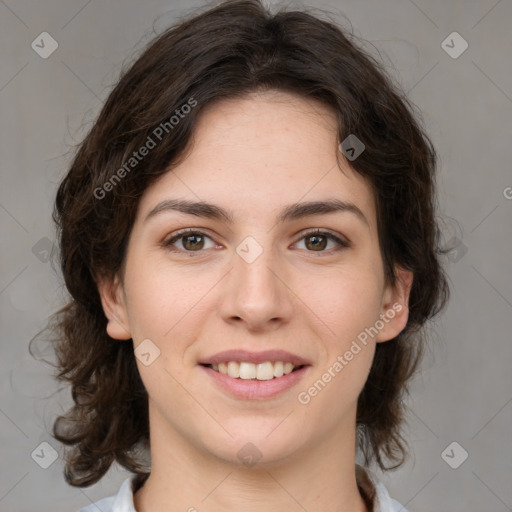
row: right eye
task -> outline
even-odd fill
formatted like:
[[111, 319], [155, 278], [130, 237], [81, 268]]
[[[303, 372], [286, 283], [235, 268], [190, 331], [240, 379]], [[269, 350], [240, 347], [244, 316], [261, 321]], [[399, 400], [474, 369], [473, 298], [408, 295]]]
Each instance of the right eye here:
[[[174, 252], [201, 252], [204, 248], [205, 239], [211, 240], [214, 244], [209, 248], [215, 247], [215, 244], [209, 236], [200, 231], [188, 228], [188, 229], [179, 231], [168, 239], [164, 241], [162, 245], [166, 248]], [[182, 247], [175, 247], [176, 242], [181, 242]]]

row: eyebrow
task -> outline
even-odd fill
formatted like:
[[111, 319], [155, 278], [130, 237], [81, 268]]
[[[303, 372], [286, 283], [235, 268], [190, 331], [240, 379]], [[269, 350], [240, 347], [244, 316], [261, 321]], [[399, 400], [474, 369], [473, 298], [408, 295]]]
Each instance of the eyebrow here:
[[[288, 205], [280, 212], [277, 218], [277, 224], [281, 224], [287, 221], [295, 220], [306, 217], [337, 212], [348, 212], [353, 214], [369, 227], [369, 222], [360, 208], [353, 203], [336, 199], [330, 199], [330, 200], [305, 202]], [[229, 224], [233, 224], [234, 220], [234, 216], [233, 212], [211, 203], [200, 201], [196, 202], [182, 199], [168, 199], [159, 203], [149, 212], [143, 223], [156, 216], [165, 212], [172, 211], [176, 211], [190, 215], [223, 221]]]

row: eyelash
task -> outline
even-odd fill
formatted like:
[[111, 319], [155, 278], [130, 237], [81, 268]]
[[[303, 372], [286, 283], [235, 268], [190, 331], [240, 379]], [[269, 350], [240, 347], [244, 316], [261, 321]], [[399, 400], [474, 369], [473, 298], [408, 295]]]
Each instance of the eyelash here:
[[[197, 251], [187, 251], [173, 247], [173, 244], [181, 238], [183, 238], [187, 235], [198, 235], [212, 239], [205, 233], [195, 229], [187, 228], [187, 229], [179, 231], [170, 238], [162, 242], [162, 246], [168, 250], [177, 253], [184, 253], [191, 254], [204, 252], [206, 250], [202, 249]], [[319, 229], [315, 229], [304, 234], [302, 236], [296, 243], [310, 236], [317, 235], [324, 236], [330, 240], [334, 241], [339, 244], [339, 247], [325, 251], [306, 251], [311, 253], [328, 254], [332, 251], [337, 251], [351, 247], [351, 244], [347, 241], [343, 240], [337, 236], [330, 232]]]

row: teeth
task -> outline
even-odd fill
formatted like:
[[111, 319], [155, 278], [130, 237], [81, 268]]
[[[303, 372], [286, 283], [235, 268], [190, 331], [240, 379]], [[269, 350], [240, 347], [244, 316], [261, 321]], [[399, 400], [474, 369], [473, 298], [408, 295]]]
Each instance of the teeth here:
[[[256, 378], [259, 380], [270, 380], [274, 378], [274, 367], [272, 363], [270, 362], [263, 362], [265, 363], [261, 363], [257, 364], [256, 369]], [[244, 364], [246, 363], [241, 363]]]
[[281, 377], [284, 373], [284, 365], [282, 361], [278, 361], [274, 363], [274, 377]]
[[[257, 376], [257, 372], [256, 365], [251, 363], [240, 362], [239, 367], [239, 377], [242, 379], [255, 379]], [[229, 371], [228, 374], [229, 376]]]
[[230, 361], [211, 365], [213, 370], [218, 371], [223, 374], [233, 378], [238, 378], [246, 380], [256, 379], [259, 380], [270, 380], [291, 373], [295, 367], [293, 363], [289, 362], [275, 361], [277, 362], [265, 362], [257, 364], [245, 362]]
[[237, 362], [233, 361], [231, 361], [227, 363], [227, 375], [234, 378], [239, 378], [240, 376], [240, 366]]
[[287, 374], [293, 371], [294, 367], [293, 363], [287, 362], [285, 363], [284, 364], [284, 370], [283, 368], [284, 374]]

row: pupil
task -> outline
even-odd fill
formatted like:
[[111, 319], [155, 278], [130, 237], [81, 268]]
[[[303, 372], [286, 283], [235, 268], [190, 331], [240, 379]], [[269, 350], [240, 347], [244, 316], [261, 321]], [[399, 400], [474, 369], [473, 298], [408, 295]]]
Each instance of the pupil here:
[[[316, 240], [316, 242], [313, 242], [313, 248], [322, 248], [322, 250], [325, 246], [325, 242], [326, 238], [323, 236], [316, 235], [312, 235], [308, 238], [311, 240]], [[318, 241], [318, 240], [321, 240], [319, 244]]]
[[199, 240], [203, 237], [196, 235], [188, 235], [186, 238], [187, 243], [185, 245], [190, 247], [190, 244], [188, 243], [190, 239], [196, 239], [196, 243], [192, 242], [192, 248], [198, 244], [200, 244], [200, 240], [199, 242], [197, 242], [198, 238]]

